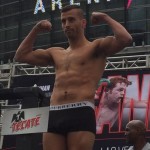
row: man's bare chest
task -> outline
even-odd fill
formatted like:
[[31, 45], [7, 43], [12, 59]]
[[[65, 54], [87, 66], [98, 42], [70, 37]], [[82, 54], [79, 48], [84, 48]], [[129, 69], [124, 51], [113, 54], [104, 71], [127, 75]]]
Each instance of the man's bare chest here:
[[72, 67], [88, 66], [88, 62], [91, 61], [92, 61], [92, 56], [91, 58], [90, 54], [82, 52], [67, 52], [63, 54], [58, 58], [60, 60], [56, 63], [58, 68], [59, 67], [60, 67], [66, 70], [68, 70]]

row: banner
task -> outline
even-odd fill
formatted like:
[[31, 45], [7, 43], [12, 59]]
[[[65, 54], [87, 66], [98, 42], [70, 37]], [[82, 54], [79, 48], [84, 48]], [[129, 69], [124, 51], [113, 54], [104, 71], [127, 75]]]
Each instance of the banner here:
[[[99, 82], [95, 94], [95, 104], [96, 108], [95, 110], [97, 126], [97, 132], [94, 146], [94, 150], [126, 150], [130, 146], [126, 142], [124, 133], [126, 124], [133, 119], [139, 119], [145, 122], [147, 130], [146, 135], [148, 139], [150, 136], [150, 110], [149, 106], [150, 100], [150, 73], [149, 69], [137, 69], [133, 70], [123, 70], [105, 71], [102, 78]], [[23, 87], [34, 86], [35, 84], [43, 90], [47, 94], [47, 98], [44, 101], [44, 105], [49, 105], [50, 96], [52, 92], [54, 84], [55, 75], [49, 74], [51, 75], [21, 76], [13, 78], [13, 82], [11, 87]]]
[[150, 135], [149, 131], [150, 127], [150, 115], [149, 111], [150, 111], [149, 105], [150, 97], [150, 74], [149, 70], [144, 70], [132, 70], [110, 71], [105, 71], [103, 77], [99, 82], [98, 87], [95, 94], [96, 116], [97, 133], [94, 148], [94, 150], [124, 150], [129, 148], [129, 146], [126, 142], [124, 132], [125, 134], [125, 129], [126, 125], [130, 120], [134, 119], [138, 119], [144, 121], [147, 129], [147, 139]]
[[21, 134], [36, 133], [40, 133], [47, 132], [48, 128], [49, 111], [49, 107], [41, 107], [39, 108], [21, 109], [20, 110], [16, 109], [13, 109], [5, 110], [5, 112], [2, 119], [2, 130], [1, 134], [4, 135], [14, 135]]

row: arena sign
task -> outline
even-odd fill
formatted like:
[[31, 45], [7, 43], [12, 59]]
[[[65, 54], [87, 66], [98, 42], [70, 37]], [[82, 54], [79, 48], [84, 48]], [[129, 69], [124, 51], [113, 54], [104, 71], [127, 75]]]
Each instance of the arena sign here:
[[[45, 9], [43, 0], [37, 0], [34, 11], [34, 14], [37, 14], [39, 10], [40, 11], [43, 13], [45, 12]], [[51, 2], [52, 4], [51, 5], [51, 9], [53, 12], [56, 8], [57, 7], [59, 9], [63, 8], [62, 7], [62, 0], [52, 0]], [[101, 0], [91, 0], [87, 0], [87, 4], [91, 4], [92, 2], [93, 1], [96, 3], [100, 3]], [[74, 0], [70, 0], [68, 1], [70, 5], [75, 4], [80, 5], [80, 2], [76, 3], [75, 2]], [[113, 1], [111, 0], [104, 0], [108, 2]]]
[[[37, 0], [36, 3], [34, 11], [34, 14], [37, 14], [39, 10], [40, 11], [42, 11], [40, 12], [45, 13], [45, 9], [43, 0]], [[61, 9], [62, 9], [62, 2], [63, 4], [62, 0], [52, 0], [51, 2], [51, 6], [50, 6], [52, 11], [56, 10], [56, 8]], [[92, 2], [96, 3], [100, 3], [102, 1], [100, 0], [86, 0], [87, 2], [87, 4], [91, 4]], [[77, 3], [73, 0], [69, 0], [69, 3], [70, 5], [75, 4], [80, 5], [80, 2]], [[132, 2], [132, 0], [128, 0], [127, 3], [126, 8], [127, 6], [127, 10], [129, 8]], [[107, 2], [111, 2], [113, 0], [104, 0]]]

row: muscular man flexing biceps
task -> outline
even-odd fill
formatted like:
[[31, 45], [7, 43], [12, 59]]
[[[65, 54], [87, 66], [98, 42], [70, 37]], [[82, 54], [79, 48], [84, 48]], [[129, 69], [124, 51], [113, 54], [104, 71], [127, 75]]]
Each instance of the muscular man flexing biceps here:
[[45, 50], [41, 49], [33, 51], [33, 45], [38, 33], [45, 31], [51, 31], [52, 25], [48, 20], [43, 20], [36, 24], [21, 44], [18, 49], [15, 56], [16, 61], [29, 63], [29, 64], [45, 66], [51, 64], [55, 66], [56, 76], [53, 92], [51, 96], [50, 107], [49, 127], [48, 132], [43, 134], [43, 144], [44, 150], [92, 150], [92, 148], [94, 143], [96, 128], [94, 106], [94, 96], [98, 81], [102, 75], [105, 67], [106, 61], [106, 57], [121, 51], [124, 47], [129, 46], [132, 41], [132, 37], [121, 24], [117, 22], [106, 14], [99, 12], [93, 12], [91, 18], [93, 24], [97, 24], [101, 22], [101, 21], [107, 23], [111, 28], [114, 33], [114, 36], [110, 36], [103, 38], [95, 40], [91, 42], [87, 40], [84, 34], [84, 30], [86, 26], [86, 21], [82, 9], [77, 5], [71, 5], [63, 8], [61, 12], [61, 16], [62, 28], [64, 32], [68, 39], [69, 47], [66, 49], [59, 47], [52, 47]]

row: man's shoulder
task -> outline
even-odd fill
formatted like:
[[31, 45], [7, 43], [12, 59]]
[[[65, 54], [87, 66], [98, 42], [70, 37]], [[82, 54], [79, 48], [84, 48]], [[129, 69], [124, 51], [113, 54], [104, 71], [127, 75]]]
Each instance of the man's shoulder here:
[[53, 53], [65, 51], [65, 49], [61, 47], [51, 47], [45, 50], [47, 51], [47, 52], [52, 54]]
[[[104, 57], [105, 59], [106, 56], [104, 52], [105, 47], [103, 47], [103, 44], [102, 44], [104, 40], [104, 38], [99, 38], [94, 40], [91, 42], [91, 43], [97, 55], [97, 56]], [[98, 56], [98, 54], [99, 54], [99, 55]]]
[[93, 39], [92, 43], [97, 43], [95, 44], [99, 43], [98, 44], [105, 38], [98, 38], [94, 40]]
[[62, 47], [51, 47], [47, 49], [48, 51], [55, 50], [66, 50]]

